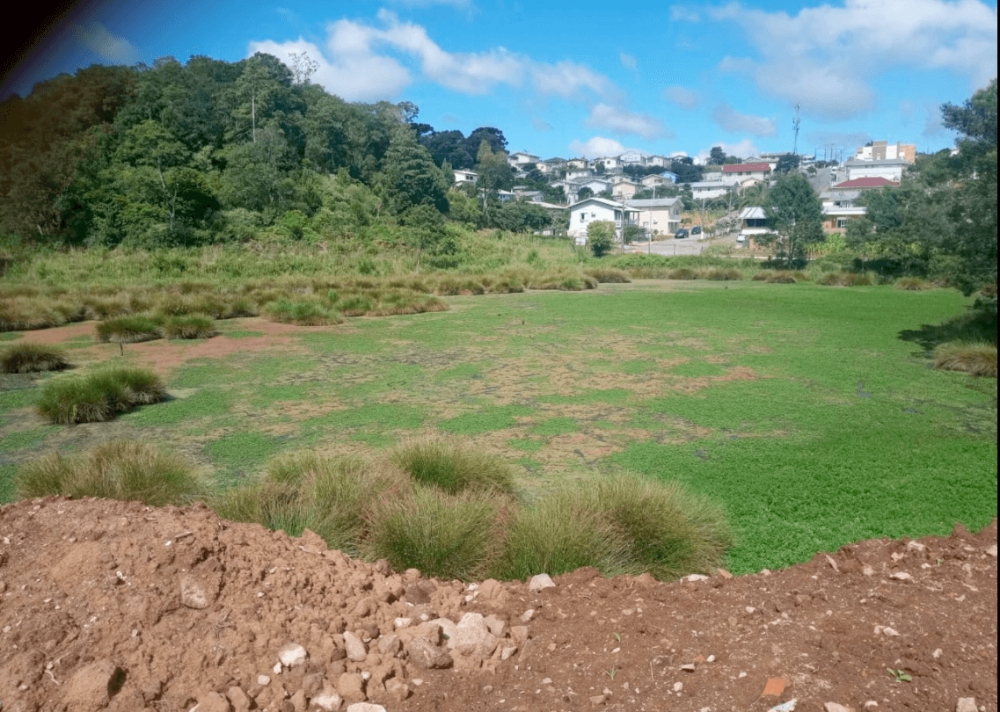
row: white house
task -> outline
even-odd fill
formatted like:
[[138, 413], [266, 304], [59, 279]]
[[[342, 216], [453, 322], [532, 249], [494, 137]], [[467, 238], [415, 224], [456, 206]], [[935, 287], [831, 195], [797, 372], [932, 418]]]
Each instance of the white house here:
[[705, 199], [710, 200], [727, 195], [733, 188], [733, 184], [719, 180], [717, 181], [707, 181], [695, 182], [690, 184], [693, 198], [697, 200]]
[[768, 220], [764, 208], [759, 206], [751, 206], [743, 209], [739, 215], [739, 218], [742, 222], [742, 227], [737, 239], [738, 243], [752, 243], [758, 236], [768, 234], [772, 232], [768, 224]]
[[584, 169], [589, 167], [589, 164], [587, 160], [582, 158], [574, 158], [566, 161], [565, 166], [567, 170], [572, 169]]
[[855, 158], [859, 160], [867, 160], [865, 161], [900, 159], [906, 160], [910, 164], [915, 163], [916, 151], [916, 144], [902, 144], [898, 142], [890, 146], [886, 140], [873, 141], [871, 145], [858, 148], [856, 154]]
[[665, 176], [653, 174], [654, 175], [647, 175], [641, 179], [641, 184], [646, 188], [650, 188], [657, 186], [667, 185], [673, 182]]
[[458, 169], [454, 170], [455, 184], [457, 186], [467, 183], [476, 183], [478, 179], [478, 174], [474, 171]]
[[598, 164], [603, 165], [605, 170], [615, 169], [621, 167], [621, 163], [617, 157], [604, 157], [595, 159], [590, 163], [596, 168]]
[[749, 179], [759, 182], [766, 180], [772, 169], [770, 164], [766, 162], [757, 162], [759, 163], [727, 164], [722, 167], [722, 181], [731, 185], [736, 184], [743, 184]]
[[572, 237], [586, 237], [588, 228], [591, 223], [599, 221], [609, 221], [615, 223], [617, 236], [620, 240], [625, 226], [637, 224], [638, 216], [638, 211], [619, 202], [602, 198], [591, 197], [570, 206], [570, 220], [568, 235]]
[[612, 188], [612, 195], [617, 198], [629, 198], [642, 190], [642, 184], [629, 180], [616, 182]]
[[508, 156], [508, 163], [515, 168], [522, 168], [529, 164], [537, 164], [542, 160], [537, 155], [524, 152], [518, 152]]
[[670, 159], [657, 155], [656, 155], [646, 157], [644, 165], [659, 167], [669, 167], [671, 163]]
[[677, 197], [670, 198], [633, 200], [627, 201], [626, 206], [637, 211], [637, 224], [651, 235], [674, 234], [681, 226], [681, 209], [683, 204], [681, 199]]
[[910, 162], [902, 158], [879, 160], [860, 160], [856, 158], [851, 158], [846, 162], [847, 176], [848, 181], [864, 178], [881, 178], [898, 183], [901, 179], [904, 171], [910, 166]]
[[588, 168], [567, 168], [566, 173], [566, 180], [574, 180], [589, 177], [593, 175], [593, 171]]
[[642, 153], [638, 151], [632, 150], [633, 151], [628, 151], [618, 156], [618, 160], [620, 164], [629, 165], [644, 165], [644, 157]]

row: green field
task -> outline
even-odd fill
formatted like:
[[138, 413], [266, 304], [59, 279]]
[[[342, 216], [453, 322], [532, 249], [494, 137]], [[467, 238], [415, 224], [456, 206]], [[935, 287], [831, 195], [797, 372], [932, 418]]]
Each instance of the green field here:
[[[726, 564], [736, 573], [785, 566], [858, 539], [946, 534], [959, 521], [976, 530], [997, 515], [996, 382], [931, 369], [930, 353], [920, 343], [933, 326], [961, 314], [971, 302], [950, 289], [908, 293], [885, 286], [844, 289], [807, 284], [774, 285], [757, 282], [696, 281], [604, 285], [592, 291], [449, 297], [450, 311], [410, 316], [350, 319], [342, 325], [297, 330], [260, 352], [233, 348], [227, 356], [188, 361], [165, 374], [172, 400], [138, 409], [109, 423], [50, 428], [30, 409], [44, 379], [11, 378], [0, 382], [0, 500], [11, 497], [12, 466], [50, 451], [81, 450], [113, 436], [157, 443], [199, 464], [224, 486], [253, 476], [276, 454], [303, 448], [328, 453], [371, 453], [410, 437], [436, 433], [462, 436], [517, 465], [525, 496], [533, 498], [562, 479], [621, 468], [680, 482], [723, 505], [739, 539]], [[220, 343], [263, 335], [259, 319], [220, 321]], [[106, 358], [117, 358], [118, 347], [107, 346]]]

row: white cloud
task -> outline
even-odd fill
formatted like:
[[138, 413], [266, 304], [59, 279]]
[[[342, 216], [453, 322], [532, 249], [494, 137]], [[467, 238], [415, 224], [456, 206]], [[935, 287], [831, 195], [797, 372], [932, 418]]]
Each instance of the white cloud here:
[[114, 35], [100, 22], [93, 21], [86, 24], [78, 24], [73, 27], [73, 32], [84, 45], [106, 61], [116, 64], [133, 64], [138, 61], [139, 53], [136, 47], [126, 39]]
[[710, 147], [700, 150], [695, 158], [695, 162], [703, 165], [710, 155], [712, 147], [720, 146], [728, 155], [744, 158], [759, 155], [760, 151], [749, 138], [736, 143], [715, 142]]
[[598, 104], [592, 108], [590, 115], [583, 124], [589, 128], [606, 129], [620, 135], [637, 135], [647, 140], [652, 140], [673, 136], [661, 120], [646, 114], [635, 113], [626, 109], [616, 108], [606, 104]]
[[761, 137], [771, 137], [777, 134], [776, 120], [738, 112], [730, 104], [722, 103], [715, 108], [712, 117], [714, 122], [721, 128], [732, 133], [748, 133]]
[[540, 132], [547, 132], [552, 130], [553, 126], [548, 122], [539, 116], [533, 116], [531, 122], [532, 127], [536, 130]]
[[697, 11], [678, 5], [674, 5], [670, 7], [671, 16], [671, 20], [676, 22], [680, 21], [685, 22], [699, 22], [701, 18], [699, 13]]
[[781, 11], [769, 12], [734, 3], [708, 10], [711, 19], [739, 24], [746, 32], [747, 39], [758, 47], [758, 59], [723, 58], [719, 68], [730, 71], [749, 71], [754, 82], [763, 92], [801, 105], [804, 111], [828, 119], [842, 119], [865, 113], [875, 108], [875, 94], [867, 82], [884, 71], [904, 67], [928, 70], [945, 69], [967, 78], [972, 89], [983, 86], [995, 75], [997, 63], [997, 10], [977, 0], [846, 0], [842, 6], [825, 5], [803, 9], [793, 16]]
[[634, 72], [637, 68], [637, 58], [624, 52], [619, 52], [619, 58], [623, 67]]
[[691, 110], [696, 108], [700, 102], [700, 97], [697, 92], [681, 86], [672, 86], [663, 90], [662, 96], [670, 101], [682, 109]]
[[581, 156], [588, 159], [593, 158], [611, 156], [617, 156], [623, 153], [627, 150], [619, 141], [605, 137], [595, 136], [584, 142], [577, 140], [572, 141], [568, 147], [572, 155]]

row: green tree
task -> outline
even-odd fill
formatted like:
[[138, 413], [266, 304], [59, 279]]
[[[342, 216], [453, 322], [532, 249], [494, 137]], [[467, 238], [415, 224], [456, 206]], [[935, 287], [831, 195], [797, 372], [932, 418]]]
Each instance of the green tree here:
[[426, 204], [431, 206], [441, 213], [448, 212], [447, 186], [444, 176], [434, 163], [428, 151], [417, 143], [411, 131], [400, 126], [394, 134], [392, 142], [385, 157], [383, 177], [381, 183], [390, 210], [398, 215], [403, 213], [412, 207]]
[[480, 193], [483, 209], [483, 222], [485, 226], [493, 226], [495, 214], [498, 209], [498, 190], [509, 190], [513, 185], [513, 174], [505, 153], [493, 151], [488, 141], [484, 138], [478, 148], [476, 170], [479, 176], [476, 186]]
[[594, 255], [599, 258], [611, 252], [613, 248], [615, 239], [615, 226], [614, 222], [608, 221], [595, 221], [588, 224], [588, 242]]
[[768, 193], [765, 211], [772, 227], [780, 242], [780, 247], [789, 261], [797, 261], [805, 258], [808, 244], [824, 241], [823, 226], [822, 203], [804, 175], [794, 173], [780, 176], [775, 185]]
[[780, 174], [784, 174], [798, 169], [801, 161], [800, 157], [795, 154], [788, 153], [780, 156], [775, 169], [775, 173]]

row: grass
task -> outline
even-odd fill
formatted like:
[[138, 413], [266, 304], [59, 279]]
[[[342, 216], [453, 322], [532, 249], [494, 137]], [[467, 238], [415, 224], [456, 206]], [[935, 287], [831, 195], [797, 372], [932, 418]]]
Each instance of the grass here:
[[189, 504], [203, 493], [202, 483], [185, 463], [146, 445], [123, 442], [109, 442], [96, 447], [82, 456], [68, 457], [55, 453], [18, 468], [14, 480], [18, 495], [25, 498], [59, 495], [72, 498], [89, 497], [107, 498], [128, 501], [137, 500], [151, 506], [182, 505]]
[[977, 377], [997, 378], [997, 347], [995, 343], [971, 342], [952, 342], [940, 345], [934, 352], [934, 368], [942, 370], [967, 372]]
[[514, 478], [512, 469], [504, 462], [481, 452], [470, 443], [449, 439], [421, 439], [402, 443], [389, 454], [390, 461], [412, 477], [417, 483], [435, 487], [449, 494], [456, 495], [463, 492], [496, 492], [514, 494]]
[[138, 405], [160, 402], [167, 394], [160, 378], [148, 370], [130, 367], [115, 367], [95, 372], [87, 376], [79, 376], [49, 381], [45, 385], [36, 405], [39, 414], [58, 424], [69, 424], [106, 421]]
[[267, 304], [264, 309], [265, 315], [270, 319], [278, 322], [310, 326], [327, 325], [341, 323], [341, 319], [337, 311], [316, 300], [282, 298]]
[[64, 369], [69, 365], [62, 350], [55, 347], [27, 342], [22, 342], [0, 350], [0, 371], [10, 374], [55, 371]]
[[110, 318], [97, 323], [95, 327], [95, 335], [100, 342], [124, 343], [133, 343], [157, 339], [161, 337], [160, 321], [149, 316], [135, 315]]
[[197, 314], [174, 316], [166, 319], [162, 328], [164, 335], [169, 339], [199, 339], [211, 337], [215, 334], [214, 322], [210, 317]]
[[904, 277], [896, 280], [894, 285], [896, 289], [907, 291], [925, 291], [936, 287], [933, 283], [924, 279], [913, 277]]
[[857, 286], [867, 286], [872, 284], [872, 280], [868, 275], [851, 272], [826, 273], [816, 280], [817, 284], [828, 286], [850, 287]]

